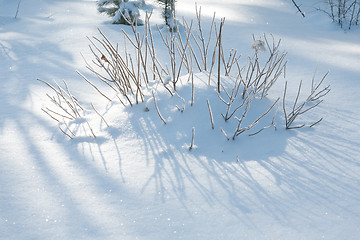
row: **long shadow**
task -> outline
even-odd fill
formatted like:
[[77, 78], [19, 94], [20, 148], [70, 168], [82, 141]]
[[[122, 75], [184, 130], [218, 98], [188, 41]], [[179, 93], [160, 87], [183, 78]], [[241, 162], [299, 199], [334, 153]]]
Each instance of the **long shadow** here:
[[[210, 207], [220, 207], [250, 228], [262, 228], [256, 223], [251, 221], [248, 216], [259, 211], [284, 226], [299, 231], [298, 222], [303, 221], [311, 226], [313, 220], [308, 216], [321, 217], [319, 211], [329, 211], [339, 215], [348, 214], [358, 220], [360, 216], [355, 210], [340, 198], [343, 197], [352, 201], [358, 201], [360, 189], [356, 187], [357, 175], [352, 169], [359, 169], [359, 164], [356, 160], [356, 147], [359, 143], [355, 140], [350, 141], [337, 136], [336, 130], [330, 132], [323, 128], [291, 130], [286, 130], [279, 126], [277, 131], [270, 130], [253, 137], [244, 136], [234, 141], [219, 141], [218, 135], [214, 134], [215, 140], [197, 138], [198, 148], [189, 151], [186, 142], [190, 143], [191, 135], [191, 126], [197, 122], [208, 124], [208, 116], [202, 116], [196, 115], [198, 119], [191, 122], [185, 117], [194, 116], [190, 106], [186, 106], [184, 113], [176, 112], [171, 112], [171, 105], [175, 106], [174, 100], [158, 102], [159, 107], [165, 118], [172, 120], [164, 125], [155, 112], [144, 112], [141, 105], [129, 110], [133, 112], [129, 119], [133, 130], [139, 138], [145, 152], [147, 165], [152, 168], [152, 173], [144, 184], [143, 191], [153, 192], [154, 198], [166, 202], [169, 195], [181, 202], [188, 213], [193, 216], [191, 209], [191, 200], [205, 201]], [[321, 106], [315, 116], [325, 116], [327, 110]], [[200, 104], [198, 98], [194, 104]], [[324, 125], [331, 126], [327, 121]], [[343, 116], [345, 121], [348, 116]]]
[[[57, 238], [62, 239], [90, 237], [101, 237], [104, 233], [104, 221], [98, 219], [96, 206], [100, 206], [100, 212], [104, 209], [107, 201], [120, 201], [123, 196], [130, 196], [125, 189], [121, 189], [117, 182], [87, 162], [87, 158], [75, 147], [76, 143], [69, 143], [62, 134], [58, 134], [56, 125], [44, 120], [45, 116], [40, 114], [37, 108], [41, 106], [35, 101], [42, 97], [34, 89], [40, 84], [35, 81], [37, 77], [48, 81], [66, 79], [74, 76], [74, 71], [72, 54], [61, 50], [61, 46], [47, 36], [47, 31], [52, 31], [51, 25], [46, 23], [51, 19], [43, 19], [43, 32], [32, 32], [28, 30], [33, 28], [30, 16], [26, 21], [1, 18], [0, 33], [0, 85], [0, 99], [1, 103], [0, 112], [0, 141], [5, 152], [0, 158], [2, 164], [0, 177], [1, 181], [0, 195], [1, 209], [1, 237], [9, 239], [13, 238], [22, 239]], [[103, 143], [99, 141], [95, 143], [99, 146]], [[5, 167], [12, 166], [11, 170]]]
[[[326, 210], [336, 215], [350, 216], [358, 222], [360, 217], [356, 207], [347, 205], [346, 201], [355, 202], [359, 201], [360, 190], [357, 186], [358, 178], [355, 173], [359, 168], [357, 147], [360, 143], [354, 137], [350, 140], [339, 136], [336, 131], [337, 126], [326, 120], [323, 122], [333, 131], [316, 126], [315, 130], [303, 129], [291, 131], [282, 130], [266, 132], [253, 138], [241, 138], [233, 142], [224, 140], [219, 147], [219, 142], [206, 139], [207, 145], [203, 145], [195, 140], [199, 148], [189, 151], [187, 147], [191, 139], [192, 121], [182, 121], [175, 118], [182, 113], [172, 113], [167, 103], [160, 102], [160, 109], [167, 120], [170, 114], [170, 120], [165, 126], [156, 114], [146, 113], [139, 109], [144, 106], [138, 106], [129, 110], [129, 120], [143, 150], [150, 173], [142, 187], [142, 191], [153, 194], [155, 200], [159, 200], [164, 204], [168, 202], [168, 197], [173, 198], [180, 202], [189, 216], [194, 217], [193, 207], [194, 201], [205, 202], [211, 207], [219, 207], [250, 228], [261, 229], [258, 223], [252, 221], [251, 214], [259, 213], [267, 217], [285, 227], [301, 231], [300, 221], [310, 226], [315, 222], [312, 218], [321, 218]], [[359, 120], [351, 112], [345, 117], [340, 122], [351, 122], [355, 123]], [[289, 35], [304, 41], [303, 30]], [[321, 106], [315, 116], [326, 114], [326, 110]], [[277, 35], [286, 34], [289, 29], [279, 29]], [[342, 126], [348, 131], [357, 124]], [[266, 27], [265, 20], [263, 29], [276, 30], [277, 27]], [[204, 119], [199, 121], [205, 124], [209, 122], [207, 114]], [[183, 115], [191, 113], [191, 109], [188, 105]], [[237, 36], [233, 36], [225, 41], [233, 42]], [[243, 33], [248, 33], [252, 30], [248, 26]], [[229, 25], [238, 25], [236, 21], [230, 21]], [[303, 54], [295, 49], [292, 54]], [[318, 36], [311, 40], [323, 39]], [[227, 153], [235, 151], [235, 156]], [[262, 7], [261, 11], [270, 10]], [[311, 60], [306, 55], [304, 59]], [[218, 139], [218, 135], [213, 136]]]
[[[201, 126], [208, 123], [208, 115], [195, 115], [199, 108], [193, 110], [188, 103], [183, 113], [171, 111], [171, 105], [175, 109], [176, 96], [167, 101], [162, 101], [157, 104], [166, 118], [172, 120], [165, 125], [159, 118], [153, 108], [150, 112], [143, 112], [144, 105], [127, 109], [133, 114], [129, 114], [132, 130], [139, 139], [139, 143], [146, 154], [147, 165], [152, 168], [152, 172], [143, 186], [143, 191], [153, 191], [155, 199], [159, 198], [164, 203], [169, 195], [181, 202], [190, 215], [188, 201], [193, 198], [195, 193], [197, 199], [205, 200], [209, 206], [223, 206], [227, 213], [239, 218], [251, 212], [251, 200], [255, 197], [243, 196], [249, 194], [245, 189], [251, 189], [258, 200], [263, 204], [276, 204], [270, 193], [251, 175], [251, 171], [247, 171], [241, 167], [248, 161], [266, 161], [271, 157], [277, 158], [283, 154], [288, 138], [294, 136], [294, 134], [281, 131], [277, 132], [270, 131], [257, 137], [240, 137], [234, 141], [226, 141], [221, 132], [217, 133], [209, 127], [205, 129]], [[191, 127], [197, 125], [195, 129], [200, 129], [195, 138], [198, 148], [188, 151], [191, 138]], [[195, 105], [202, 105], [206, 108], [206, 103], [201, 100], [201, 96], [195, 98]], [[219, 113], [217, 121], [224, 121]], [[206, 132], [213, 133], [210, 140]], [[198, 119], [188, 120], [195, 117]], [[203, 134], [207, 139], [202, 138]], [[243, 163], [237, 162], [237, 159]]]
[[[253, 221], [250, 214], [259, 213], [268, 216], [283, 225], [297, 229], [296, 222], [292, 222], [291, 218], [296, 217], [311, 224], [307, 214], [313, 206], [323, 206], [336, 212], [343, 210], [359, 219], [358, 213], [338, 199], [341, 197], [359, 200], [360, 189], [356, 187], [358, 162], [354, 157], [359, 156], [356, 147], [358, 141], [339, 138], [335, 130], [323, 135], [325, 130], [287, 132], [283, 130], [267, 132], [254, 138], [241, 138], [233, 142], [224, 140], [220, 146], [215, 146], [219, 141], [208, 140], [208, 145], [204, 146], [198, 143], [198, 149], [188, 150], [186, 143], [190, 142], [192, 125], [181, 124], [181, 120], [172, 120], [165, 127], [156, 114], [147, 115], [137, 109], [127, 109], [135, 112], [128, 119], [146, 156], [145, 160], [151, 173], [140, 187], [143, 193], [149, 192], [164, 205], [169, 201], [168, 196], [177, 199], [189, 216], [194, 217], [193, 206], [198, 202], [205, 202], [211, 207], [220, 207], [250, 228], [260, 228], [259, 224]], [[48, 193], [55, 203], [64, 206], [61, 219], [66, 221], [62, 238], [73, 237], [101, 237], [107, 231], [98, 227], [106, 228], [106, 223], [121, 224], [117, 213], [145, 205], [142, 200], [132, 195], [132, 191], [121, 186], [118, 180], [108, 176], [92, 164], [84, 155], [89, 149], [79, 150], [79, 142], [67, 142], [61, 132], [48, 139], [46, 146], [39, 146], [40, 141], [32, 129], [54, 132], [55, 128], [32, 111], [31, 94], [31, 85], [40, 69], [46, 68], [49, 73], [40, 77], [52, 79], [55, 73], [73, 72], [71, 54], [61, 51], [59, 45], [41, 40], [41, 37], [24, 31], [16, 41], [0, 40], [1, 54], [4, 59], [2, 67], [0, 97], [2, 104], [0, 111], [0, 134], [7, 134], [9, 121], [16, 127], [18, 136], [30, 154], [20, 161], [28, 162], [34, 166], [42, 181], [49, 188], [54, 188]], [[23, 189], [15, 189], [11, 182], [16, 180], [13, 171], [4, 169], [0, 176], [1, 182], [10, 184], [1, 187], [1, 206], [2, 210], [13, 209], [8, 212], [19, 225], [15, 226], [8, 224], [5, 230], [0, 230], [7, 237], [12, 237], [20, 225], [24, 235], [38, 237], [33, 232], [34, 222], [41, 221], [32, 213], [43, 210], [40, 205], [36, 208], [24, 209], [28, 205], [26, 196], [7, 203], [6, 198], [15, 192], [20, 195]], [[61, 169], [54, 169], [54, 165], [44, 151], [46, 147], [61, 148], [56, 152], [64, 155], [64, 163]], [[95, 152], [100, 152], [101, 160], [106, 172], [108, 159], [101, 151], [102, 141], [84, 141], [89, 146], [94, 163], [98, 161]], [[114, 144], [118, 161], [122, 183], [126, 181], [126, 176], [122, 172], [122, 162], [120, 154], [121, 134], [111, 131], [113, 137], [110, 141]], [[5, 34], [12, 26], [24, 23], [15, 22], [5, 27]], [[107, 219], [102, 223], [103, 218], [96, 216], [104, 212]], [[124, 208], [120, 203], [123, 198], [128, 199]], [[41, 47], [49, 50], [38, 53]], [[76, 177], [72, 178], [72, 170], [76, 171]], [[107, 210], [106, 204], [116, 209]], [[132, 220], [133, 216], [126, 216], [126, 220]], [[141, 231], [140, 227], [134, 227], [134, 231]], [[188, 106], [184, 113], [192, 111]], [[209, 123], [206, 115], [203, 122]], [[235, 152], [238, 158], [228, 152]], [[0, 158], [2, 162], [10, 160]], [[159, 105], [163, 109], [168, 107]], [[337, 127], [329, 124], [333, 129]]]

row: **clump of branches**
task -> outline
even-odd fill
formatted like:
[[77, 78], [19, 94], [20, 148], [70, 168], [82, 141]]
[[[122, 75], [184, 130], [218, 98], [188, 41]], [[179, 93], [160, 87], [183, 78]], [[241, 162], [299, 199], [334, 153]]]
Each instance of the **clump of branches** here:
[[360, 24], [360, 1], [358, 0], [326, 0], [325, 2], [328, 7], [328, 9], [324, 9], [320, 8], [318, 10], [325, 12], [328, 16], [342, 28], [346, 28], [351, 29], [352, 26]]
[[[150, 25], [150, 21], [151, 14], [146, 14], [144, 26], [139, 30], [138, 26], [132, 22], [128, 22], [133, 33], [129, 34], [123, 30], [124, 40], [124, 48], [119, 51], [118, 46], [113, 44], [99, 28], [101, 38], [95, 37], [89, 39], [90, 43], [90, 49], [95, 59], [91, 62], [87, 62], [84, 58], [88, 69], [92, 72], [102, 81], [111, 88], [125, 97], [125, 101], [121, 100], [123, 104], [127, 103], [131, 105], [144, 101], [143, 89], [148, 87], [149, 83], [156, 81], [160, 83], [173, 95], [181, 75], [190, 74], [193, 72], [193, 59], [191, 55], [192, 51], [190, 43], [192, 32], [192, 21], [189, 25], [183, 18], [184, 35], [179, 31], [172, 31], [167, 28], [165, 30], [157, 27], [158, 33], [161, 37], [162, 41], [162, 47], [166, 47], [168, 54], [169, 64], [165, 63], [161, 63], [157, 57], [156, 48], [157, 43], [154, 42], [152, 29]], [[93, 84], [83, 76], [82, 77], [95, 88], [95, 84]], [[100, 89], [96, 89], [104, 96], [106, 96]], [[170, 82], [172, 89], [168, 88]], [[135, 95], [135, 101], [131, 98]], [[106, 97], [109, 101], [110, 97]]]
[[[95, 58], [91, 64], [85, 60], [88, 69], [96, 75], [100, 80], [117, 93], [117, 97], [124, 106], [128, 103], [131, 107], [134, 103], [144, 102], [144, 96], [142, 89], [142, 87], [148, 83], [147, 74], [143, 75], [141, 73], [141, 69], [145, 64], [142, 50], [142, 46], [144, 43], [144, 37], [140, 37], [136, 30], [136, 25], [132, 24], [133, 30], [136, 33], [134, 42], [126, 33], [126, 37], [131, 40], [131, 44], [135, 47], [136, 54], [135, 60], [127, 53], [127, 49], [125, 49], [125, 56], [119, 53], [118, 46], [111, 43], [104, 33], [99, 28], [99, 32], [102, 38], [93, 37], [93, 39], [88, 38], [91, 43], [89, 46], [92, 53]], [[84, 79], [109, 101], [111, 101], [111, 98], [107, 96], [88, 79], [85, 76], [81, 75]]]
[[[272, 110], [279, 100], [280, 98], [277, 99], [264, 113], [259, 116], [249, 124], [245, 126], [243, 126], [243, 122], [249, 110], [251, 102], [254, 98], [251, 98], [246, 101], [246, 105], [244, 110], [240, 117], [235, 117], [238, 123], [232, 138], [233, 140], [238, 136], [243, 133], [250, 130], [256, 126], [257, 126], [261, 119], [262, 119]], [[267, 126], [261, 128], [255, 132], [250, 134], [249, 135], [249, 136], [253, 136], [261, 132], [262, 131], [271, 127], [275, 127], [275, 122], [274, 122], [277, 111], [275, 111], [274, 116], [271, 123]]]
[[[227, 57], [225, 57], [221, 39], [225, 19], [221, 19], [220, 25], [216, 24], [214, 15], [208, 33], [204, 31], [201, 21], [201, 8], [196, 7], [197, 29], [193, 31], [193, 22], [188, 23], [183, 19], [183, 30], [181, 34], [179, 26], [175, 27], [180, 31], [173, 31], [167, 28], [165, 30], [157, 27], [158, 33], [162, 40], [162, 44], [168, 54], [168, 64], [160, 62], [157, 57], [150, 20], [151, 14], [145, 16], [145, 25], [140, 33], [136, 24], [129, 22], [132, 32], [132, 37], [124, 31], [124, 54], [119, 54], [118, 45], [114, 46], [103, 33], [99, 30], [102, 39], [92, 37], [90, 48], [96, 60], [92, 62], [101, 69], [95, 70], [89, 63], [87, 67], [105, 83], [117, 92], [122, 94], [132, 107], [134, 97], [136, 103], [144, 101], [143, 88], [147, 88], [151, 81], [156, 81], [166, 88], [172, 96], [176, 95], [184, 101], [183, 108], [177, 107], [181, 112], [185, 110], [185, 101], [176, 91], [180, 76], [187, 74], [192, 78], [192, 106], [194, 95], [193, 82], [194, 62], [199, 71], [209, 72], [209, 86], [215, 65], [217, 69], [215, 73], [218, 97], [226, 106], [226, 112], [221, 114], [226, 122], [233, 118], [238, 122], [232, 138], [234, 139], [241, 134], [252, 129], [274, 109], [274, 116], [269, 124], [250, 134], [255, 135], [268, 128], [275, 127], [275, 119], [279, 97], [260, 115], [250, 120], [250, 124], [245, 124], [250, 107], [256, 98], [260, 101], [265, 98], [280, 76], [285, 76], [287, 62], [286, 57], [287, 53], [280, 50], [281, 39], [276, 41], [273, 35], [256, 38], [253, 34], [253, 55], [247, 58], [246, 64], [242, 67], [239, 61], [240, 57], [233, 48]], [[221, 71], [224, 71], [224, 75], [233, 79], [233, 85], [228, 90], [221, 82]], [[286, 124], [286, 129], [291, 129], [290, 125], [297, 116], [305, 112], [293, 112]], [[161, 120], [166, 124], [156, 104], [154, 91], [152, 91], [156, 109]], [[212, 129], [214, 126], [212, 113], [208, 102]], [[129, 50], [127, 46], [129, 42], [133, 50]], [[314, 86], [314, 92], [318, 89], [318, 85]], [[106, 95], [97, 89], [102, 95], [109, 99]], [[283, 100], [285, 103], [286, 88]], [[83, 76], [94, 88], [93, 84]], [[99, 44], [105, 50], [100, 50]], [[210, 56], [211, 62], [207, 61]], [[212, 55], [208, 56], [211, 51]], [[125, 105], [123, 101], [118, 99]]]
[[[192, 37], [195, 43], [195, 45], [197, 49], [200, 54], [200, 58], [202, 63], [201, 65], [197, 60], [199, 70], [202, 71], [207, 71], [208, 69], [208, 61], [207, 61], [210, 44], [212, 39], [213, 33], [215, 26], [215, 13], [214, 13], [210, 27], [208, 34], [207, 32], [208, 37], [206, 37], [201, 20], [201, 7], [198, 8], [196, 4], [196, 8], [197, 28], [196, 32], [192, 34]], [[195, 55], [194, 51], [192, 51], [193, 55]], [[216, 42], [215, 46], [216, 48], [217, 44]]]
[[[271, 34], [272, 41], [270, 42], [265, 34], [263, 34], [264, 40], [260, 39], [256, 39], [253, 35], [254, 44], [251, 46], [254, 50], [254, 55], [248, 58], [248, 64], [243, 68], [238, 67], [238, 73], [244, 85], [242, 96], [244, 99], [246, 93], [249, 89], [253, 89], [256, 95], [258, 95], [262, 98], [266, 97], [268, 93], [271, 88], [282, 74], [285, 78], [286, 66], [287, 63], [286, 58], [287, 53], [283, 51], [280, 51], [281, 38], [277, 42]], [[267, 50], [269, 54], [264, 56], [260, 56], [260, 54], [266, 52]]]
[[[196, 8], [196, 24], [190, 23], [183, 19], [182, 24], [175, 22], [176, 30], [167, 28], [153, 27], [149, 24], [152, 13], [146, 13], [144, 25], [140, 27], [135, 21], [127, 20], [129, 32], [122, 30], [124, 40], [122, 44], [115, 44], [99, 29], [99, 37], [88, 38], [90, 42], [89, 48], [93, 58], [90, 62], [84, 58], [87, 67], [100, 81], [94, 82], [78, 71], [76, 72], [103, 97], [110, 102], [118, 100], [125, 107], [144, 102], [148, 102], [152, 97], [158, 116], [166, 126], [166, 121], [162, 114], [156, 99], [156, 93], [160, 86], [165, 88], [171, 96], [178, 97], [182, 102], [182, 107], [176, 106], [181, 113], [185, 110], [186, 100], [178, 94], [178, 84], [182, 82], [183, 76], [189, 75], [187, 81], [191, 83], [191, 96], [190, 105], [193, 106], [195, 93], [194, 84], [194, 73], [195, 69], [208, 75], [209, 79], [208, 84], [216, 86], [214, 93], [225, 105], [225, 111], [220, 113], [226, 123], [230, 121], [234, 123], [234, 131], [228, 135], [223, 128], [219, 128], [227, 139], [234, 139], [242, 134], [256, 135], [266, 129], [275, 127], [275, 119], [278, 108], [279, 96], [269, 103], [268, 98], [270, 91], [280, 77], [286, 77], [286, 52], [280, 50], [281, 39], [276, 41], [273, 35], [264, 35], [258, 38], [253, 35], [253, 54], [241, 64], [239, 53], [232, 48], [228, 54], [224, 53], [222, 36], [225, 19], [221, 19], [220, 23], [216, 23], [214, 14], [210, 26], [205, 30], [201, 18], [201, 8]], [[72, 96], [65, 82], [65, 91], [58, 84], [54, 86], [44, 81], [40, 80], [53, 90], [57, 95], [52, 97], [48, 95], [51, 100], [60, 110], [56, 111], [49, 108], [41, 109], [48, 115], [58, 122], [63, 122], [66, 128], [59, 128], [62, 132], [71, 138], [75, 136], [63, 119], [73, 120], [81, 118], [83, 109], [76, 98]], [[322, 98], [330, 91], [329, 85], [322, 90], [321, 85], [325, 78], [327, 73], [319, 83], [315, 83], [313, 78], [312, 88], [308, 97], [303, 103], [299, 103], [299, 97], [301, 90], [301, 83], [297, 95], [291, 110], [286, 109], [287, 82], [284, 89], [283, 108], [287, 129], [303, 127], [304, 125], [293, 127], [293, 122], [299, 116], [316, 107], [322, 102]], [[214, 114], [219, 112], [212, 110], [209, 100], [206, 100], [212, 129], [215, 129]], [[157, 56], [158, 46], [165, 50], [167, 61], [160, 61]], [[265, 109], [255, 114], [249, 114], [254, 104], [261, 105]], [[155, 42], [153, 35], [154, 28], [161, 41]], [[108, 124], [103, 117], [92, 105], [96, 113]], [[259, 123], [265, 121], [269, 122], [259, 127]], [[87, 125], [94, 136], [90, 124], [86, 121]], [[309, 126], [314, 126], [322, 119]], [[273, 114], [272, 120], [267, 116]], [[146, 106], [145, 110], [150, 111]]]
[[[183, 40], [181, 35], [179, 31], [175, 32], [168, 28], [165, 34], [161, 33], [163, 32], [158, 28], [158, 30], [164, 45], [168, 51], [169, 56], [170, 60], [170, 68], [168, 78], [170, 78], [172, 83], [173, 88], [176, 92], [176, 85], [178, 82], [181, 74], [192, 73], [191, 58], [188, 53], [188, 48], [190, 48], [190, 37], [192, 33], [192, 21], [189, 25], [183, 18], [183, 24], [185, 27], [185, 39]], [[185, 67], [185, 72], [183, 71]], [[177, 22], [175, 25], [177, 26]]]
[[59, 123], [59, 130], [71, 139], [75, 137], [77, 132], [76, 128], [72, 130], [68, 122], [75, 122], [73, 121], [81, 122], [85, 122], [88, 129], [91, 133], [92, 137], [97, 138], [93, 131], [88, 121], [83, 116], [84, 108], [80, 104], [77, 98], [72, 95], [68, 87], [67, 82], [63, 81], [65, 89], [56, 82], [55, 81], [53, 85], [41, 79], [36, 79], [43, 83], [53, 91], [55, 95], [52, 96], [48, 94], [47, 95], [53, 104], [52, 108], [46, 107], [41, 108], [41, 110], [54, 120]]
[[[329, 85], [322, 88], [321, 86], [328, 73], [326, 73], [318, 83], [315, 83], [313, 76], [312, 83], [310, 92], [307, 96], [306, 99], [299, 103], [299, 98], [301, 94], [302, 80], [300, 83], [298, 89], [297, 94], [291, 109], [289, 110], [286, 109], [286, 103], [285, 105], [287, 90], [287, 81], [285, 84], [283, 99], [283, 108], [285, 121], [286, 125], [286, 129], [302, 128], [306, 125], [304, 124], [293, 126], [294, 121], [299, 117], [310, 110], [315, 108], [323, 101], [323, 97], [329, 93], [331, 89]], [[310, 128], [321, 122], [323, 118], [320, 119], [309, 125]]]
[[[226, 97], [223, 98], [219, 93], [218, 95], [219, 99], [226, 105], [226, 110], [225, 114], [221, 114], [226, 122], [233, 118], [237, 122], [236, 127], [232, 138], [234, 141], [236, 137], [252, 129], [257, 126], [259, 122], [267, 116], [276, 105], [280, 98], [277, 98], [266, 111], [254, 117], [254, 115], [251, 116], [249, 121], [248, 113], [252, 104], [256, 98], [256, 93], [253, 88], [252, 90], [247, 89], [246, 95], [243, 99], [240, 95], [239, 97], [239, 92], [240, 88], [245, 88], [245, 85], [243, 84], [237, 79], [234, 84], [230, 94], [223, 86], [223, 89]], [[270, 124], [260, 128], [254, 132], [249, 134], [249, 136], [253, 136], [261, 132], [266, 129], [273, 127], [275, 128], [275, 119], [277, 111], [276, 110]], [[259, 98], [257, 102], [258, 105], [262, 103], [263, 98]], [[229, 139], [223, 129], [222, 131], [227, 139]], [[245, 120], [246, 118], [248, 123], [250, 120], [250, 124], [245, 124]], [[226, 98], [229, 100], [224, 100]]]
[[[253, 36], [254, 43], [252, 47], [254, 50], [254, 55], [248, 58], [247, 63], [241, 67], [237, 58], [233, 58], [237, 68], [235, 68], [237, 71], [232, 85], [229, 90], [221, 84], [224, 94], [218, 94], [219, 98], [226, 106], [226, 111], [222, 115], [225, 121], [228, 121], [233, 118], [237, 121], [237, 126], [234, 132], [232, 139], [252, 129], [257, 126], [261, 119], [265, 118], [276, 105], [280, 98], [277, 98], [271, 106], [262, 114], [254, 118], [249, 125], [244, 126], [244, 120], [248, 117], [248, 113], [251, 105], [257, 97], [259, 103], [267, 96], [269, 91], [282, 74], [285, 76], [286, 62], [286, 53], [279, 50], [281, 40], [275, 41], [272, 35], [272, 42], [268, 41], [268, 36], [264, 35], [264, 40], [257, 39]], [[254, 133], [248, 134], [253, 136], [270, 127], [276, 127], [274, 122], [277, 109], [271, 122], [268, 126], [262, 128]]]

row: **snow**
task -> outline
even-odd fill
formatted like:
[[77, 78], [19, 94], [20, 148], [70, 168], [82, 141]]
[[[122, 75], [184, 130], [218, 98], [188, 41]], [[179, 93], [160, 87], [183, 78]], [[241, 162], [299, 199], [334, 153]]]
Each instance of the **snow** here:
[[[252, 52], [253, 38], [269, 34], [281, 40], [281, 49], [287, 51], [286, 79], [289, 85], [289, 99], [294, 99], [299, 81], [304, 81], [304, 91], [309, 88], [315, 71], [318, 80], [329, 70], [326, 82], [332, 86], [323, 103], [298, 122], [309, 122], [324, 117], [324, 121], [312, 128], [285, 130], [283, 116], [280, 108], [276, 120], [278, 130], [268, 129], [253, 137], [243, 135], [228, 142], [219, 127], [229, 134], [233, 132], [233, 122], [225, 123], [220, 113], [225, 112], [225, 107], [215, 93], [215, 85], [207, 86], [208, 76], [204, 73], [194, 73], [195, 94], [194, 105], [190, 104], [192, 87], [187, 76], [181, 76], [183, 86], [178, 89], [179, 96], [170, 97], [166, 90], [155, 86], [146, 92], [146, 102], [125, 108], [118, 102], [109, 103], [81, 78], [74, 70], [78, 70], [92, 80], [96, 79], [87, 69], [82, 57], [91, 58], [87, 36], [99, 36], [98, 27], [114, 42], [122, 43], [121, 27], [128, 31], [130, 27], [110, 24], [111, 19], [97, 13], [95, 1], [83, 0], [67, 1], [30, 0], [21, 2], [18, 17], [14, 19], [18, 2], [2, 0], [0, 4], [0, 190], [0, 239], [334, 239], [358, 239], [360, 235], [360, 161], [360, 122], [358, 94], [360, 87], [360, 47], [358, 26], [344, 32], [324, 14], [313, 10], [313, 1], [299, 1], [306, 14], [304, 19], [290, 1], [252, 1], [248, 0], [198, 1], [198, 6], [202, 6], [203, 24], [210, 26], [214, 10], [219, 24], [220, 17], [226, 17], [223, 35], [224, 52], [233, 48], [242, 53], [241, 64]], [[46, 94], [52, 92], [36, 78], [48, 81], [67, 82], [71, 91], [89, 111], [85, 111], [83, 117], [72, 122], [72, 127], [77, 126], [79, 137], [71, 140], [59, 131], [58, 124], [41, 111], [42, 106], [52, 106]], [[195, 7], [192, 0], [177, 1], [177, 18], [195, 19]], [[284, 79], [280, 78], [265, 100], [268, 108], [283, 92]], [[157, 89], [155, 96], [160, 111], [167, 123], [163, 123], [155, 110], [152, 89]], [[91, 102], [111, 126], [109, 128], [97, 114], [90, 111]], [[213, 111], [215, 129], [211, 129], [207, 98]], [[90, 137], [85, 118], [93, 128], [97, 138]], [[154, 22], [161, 23], [159, 9], [155, 9]], [[193, 128], [195, 129], [194, 148], [189, 152]], [[159, 49], [159, 60], [165, 60], [166, 50]], [[157, 43], [162, 39], [156, 35]], [[168, 76], [169, 85], [173, 84]]]
[[113, 19], [113, 23], [119, 22], [123, 15], [124, 16], [131, 19], [136, 17], [140, 15], [139, 8], [141, 6], [136, 6], [141, 4], [136, 1], [132, 1], [134, 2], [124, 2], [120, 4], [120, 8], [119, 9], [116, 13]]

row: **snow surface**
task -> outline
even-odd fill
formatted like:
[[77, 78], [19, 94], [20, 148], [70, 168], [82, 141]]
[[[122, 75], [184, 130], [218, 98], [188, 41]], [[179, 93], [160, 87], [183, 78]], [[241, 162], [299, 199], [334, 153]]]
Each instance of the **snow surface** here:
[[[148, 103], [150, 112], [144, 112], [145, 103], [129, 109], [115, 103], [100, 107], [104, 100], [76, 73], [76, 69], [90, 77], [81, 55], [91, 57], [86, 36], [98, 36], [98, 26], [113, 41], [123, 41], [121, 26], [110, 25], [110, 19], [97, 13], [95, 2], [87, 0], [67, 1], [28, 0], [21, 3], [18, 18], [14, 19], [18, 2], [1, 0], [0, 5], [0, 185], [0, 239], [360, 239], [360, 129], [360, 104], [358, 97], [360, 86], [360, 33], [358, 27], [344, 33], [323, 14], [313, 11], [313, 1], [300, 1], [307, 17], [302, 18], [290, 1], [243, 0], [197, 1], [202, 8], [204, 24], [210, 24], [214, 10], [218, 18], [226, 16], [224, 28], [224, 46], [237, 49], [245, 56], [251, 53], [252, 35], [259, 36], [266, 33], [282, 39], [282, 48], [288, 52], [287, 81], [294, 86], [288, 93], [294, 98], [299, 80], [310, 81], [316, 70], [318, 78], [330, 70], [327, 80], [332, 90], [321, 105], [309, 114], [310, 120], [325, 118], [316, 127], [287, 131], [279, 124], [277, 131], [269, 129], [254, 137], [243, 136], [233, 141], [227, 141], [218, 128], [212, 131], [206, 104], [208, 97], [213, 109], [222, 109], [216, 106], [216, 98], [210, 98], [212, 89], [201, 83], [208, 79], [200, 73], [193, 76], [197, 86], [193, 108], [187, 100], [183, 114], [174, 105], [181, 107], [182, 100], [175, 97], [170, 99], [160, 92], [155, 96], [167, 122], [165, 126], [158, 116], [150, 99]], [[46, 95], [50, 90], [35, 79], [67, 81], [73, 94], [88, 104], [92, 102], [111, 125], [108, 129], [95, 113], [85, 113], [98, 136], [95, 140], [86, 136], [70, 140], [58, 130], [58, 125], [41, 111], [41, 107], [50, 103]], [[177, 3], [177, 16], [195, 19], [194, 1], [184, 0]], [[195, 127], [195, 149], [188, 151], [192, 127]], [[284, 80], [272, 89], [274, 96], [282, 94]], [[191, 85], [186, 85], [180, 90], [182, 95], [191, 94]], [[215, 127], [222, 120], [214, 111]], [[278, 122], [283, 121], [280, 113]]]

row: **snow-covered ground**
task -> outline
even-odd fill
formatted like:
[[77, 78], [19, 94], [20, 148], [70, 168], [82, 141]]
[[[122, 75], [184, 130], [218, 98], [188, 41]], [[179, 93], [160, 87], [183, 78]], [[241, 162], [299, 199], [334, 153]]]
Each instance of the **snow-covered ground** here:
[[[234, 141], [227, 141], [219, 129], [225, 107], [212, 96], [213, 89], [203, 84], [208, 78], [202, 73], [194, 75], [196, 90], [193, 108], [187, 100], [184, 113], [176, 110], [175, 105], [181, 106], [181, 99], [159, 92], [157, 96], [158, 105], [168, 124], [163, 124], [154, 109], [153, 101], [149, 101], [150, 112], [144, 112], [145, 104], [125, 108], [119, 103], [108, 103], [74, 71], [79, 70], [94, 81], [95, 77], [88, 71], [80, 53], [91, 58], [87, 36], [99, 36], [98, 27], [114, 42], [123, 43], [122, 26], [109, 24], [110, 19], [97, 13], [95, 0], [29, 0], [21, 2], [18, 17], [14, 19], [18, 1], [0, 0], [0, 239], [252, 239], [360, 239], [360, 121], [358, 93], [360, 89], [360, 33], [358, 27], [345, 32], [329, 20], [325, 14], [315, 11], [313, 1], [298, 1], [307, 15], [303, 19], [289, 0], [251, 0], [197, 1], [202, 8], [203, 24], [210, 24], [214, 10], [218, 19], [226, 17], [223, 43], [226, 48], [236, 48], [245, 57], [252, 52], [252, 35], [273, 34], [275, 39], [281, 39], [281, 49], [288, 51], [286, 77], [290, 86], [288, 99], [294, 99], [300, 79], [308, 86], [315, 72], [317, 80], [330, 71], [325, 83], [331, 85], [331, 91], [317, 108], [309, 112], [305, 122], [325, 118], [313, 128], [284, 130], [281, 106], [277, 118], [278, 130], [268, 129], [253, 137], [241, 136]], [[111, 126], [107, 127], [95, 113], [87, 112], [87, 117], [98, 138], [80, 137], [70, 140], [60, 132], [56, 123], [42, 112], [41, 108], [50, 104], [46, 94], [52, 92], [36, 78], [52, 82], [66, 80], [72, 92], [88, 109], [90, 102], [94, 104]], [[177, 3], [177, 15], [186, 17], [188, 21], [195, 18], [195, 6], [192, 0], [182, 0]], [[211, 129], [206, 101], [208, 97], [214, 112], [215, 130]], [[284, 83], [282, 77], [274, 88], [272, 101], [282, 94]], [[180, 95], [190, 97], [191, 85], [187, 84], [179, 90]], [[195, 127], [195, 149], [188, 151], [193, 127]], [[154, 12], [154, 23], [161, 23]]]

